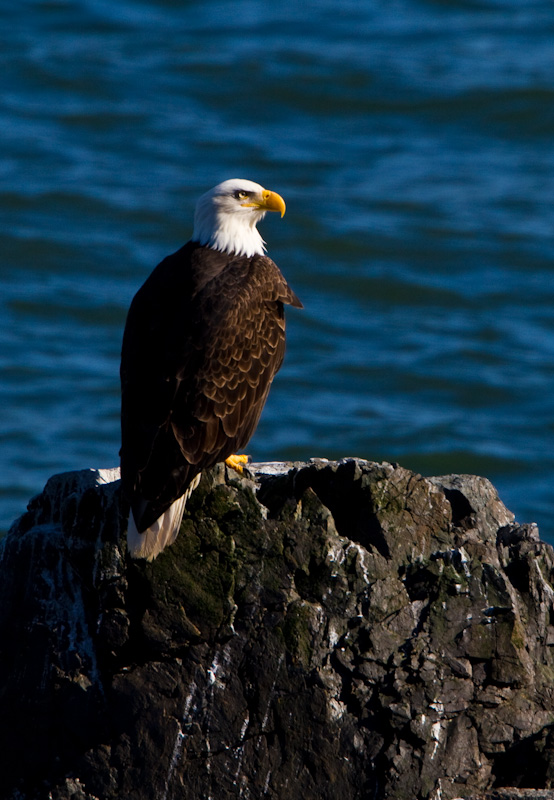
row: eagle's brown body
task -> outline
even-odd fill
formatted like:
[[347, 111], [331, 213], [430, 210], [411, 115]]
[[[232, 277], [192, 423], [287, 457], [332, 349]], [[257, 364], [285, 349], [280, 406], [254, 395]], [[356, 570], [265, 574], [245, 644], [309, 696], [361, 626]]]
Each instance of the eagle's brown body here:
[[121, 466], [123, 491], [130, 504], [139, 534], [153, 524], [186, 490], [198, 474], [245, 447], [256, 427], [273, 379], [282, 362], [285, 348], [284, 304], [302, 306], [273, 261], [265, 255], [235, 256], [191, 241], [174, 254], [161, 261], [136, 295], [129, 310], [123, 341], [121, 369], [122, 397], [122, 433]]

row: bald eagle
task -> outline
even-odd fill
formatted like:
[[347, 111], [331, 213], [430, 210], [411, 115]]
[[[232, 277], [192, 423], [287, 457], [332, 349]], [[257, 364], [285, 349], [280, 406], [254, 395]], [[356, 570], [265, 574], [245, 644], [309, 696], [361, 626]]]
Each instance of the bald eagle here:
[[128, 546], [131, 556], [151, 560], [176, 539], [188, 495], [197, 486], [201, 471], [227, 460], [232, 466], [242, 461], [233, 454], [245, 447], [257, 425], [273, 379], [283, 360], [285, 348], [284, 303], [301, 309], [302, 305], [274, 262], [266, 256], [264, 242], [256, 226], [269, 210], [285, 214], [283, 197], [249, 180], [233, 179], [221, 183], [200, 197], [196, 207], [192, 240], [162, 261], [142, 286], [131, 303], [124, 332], [121, 359], [122, 425], [121, 470], [123, 494], [129, 503]]

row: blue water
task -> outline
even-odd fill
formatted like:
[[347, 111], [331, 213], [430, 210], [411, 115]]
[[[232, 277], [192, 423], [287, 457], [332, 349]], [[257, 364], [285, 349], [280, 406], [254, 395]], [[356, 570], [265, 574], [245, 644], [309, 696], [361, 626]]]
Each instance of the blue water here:
[[0, 220], [2, 243], [0, 270], [0, 529], [6, 529], [53, 472], [117, 465], [119, 442], [119, 349], [126, 311], [133, 294], [157, 262], [189, 239], [194, 201], [205, 190], [226, 177], [248, 177], [284, 195], [288, 214], [262, 223], [269, 250], [303, 301], [306, 309], [289, 313], [288, 355], [248, 452], [257, 460], [356, 455], [399, 462], [424, 474], [470, 472], [488, 476], [520, 521], [538, 521], [542, 536], [554, 542], [554, 221], [554, 5], [549, 1], [411, 0], [269, 3], [264, 0], [201, 1], [25, 0], [0, 7]]

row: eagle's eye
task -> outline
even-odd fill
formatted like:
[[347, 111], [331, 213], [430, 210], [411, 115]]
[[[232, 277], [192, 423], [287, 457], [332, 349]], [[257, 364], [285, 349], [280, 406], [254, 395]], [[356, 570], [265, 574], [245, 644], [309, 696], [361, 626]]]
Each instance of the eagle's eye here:
[[243, 200], [247, 199], [250, 195], [250, 193], [246, 191], [242, 190], [238, 190], [234, 193], [234, 197], [238, 200]]

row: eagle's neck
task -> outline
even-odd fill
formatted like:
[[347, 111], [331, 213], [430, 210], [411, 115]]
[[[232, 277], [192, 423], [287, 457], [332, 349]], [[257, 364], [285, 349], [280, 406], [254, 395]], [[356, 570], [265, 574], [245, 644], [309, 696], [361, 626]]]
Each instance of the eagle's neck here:
[[199, 205], [196, 211], [194, 223], [193, 240], [217, 250], [228, 254], [243, 255], [249, 257], [257, 254], [262, 256], [265, 251], [265, 243], [256, 227], [257, 223], [265, 216], [265, 212], [252, 209], [244, 209], [244, 212], [236, 213], [227, 213], [215, 208], [211, 204]]

